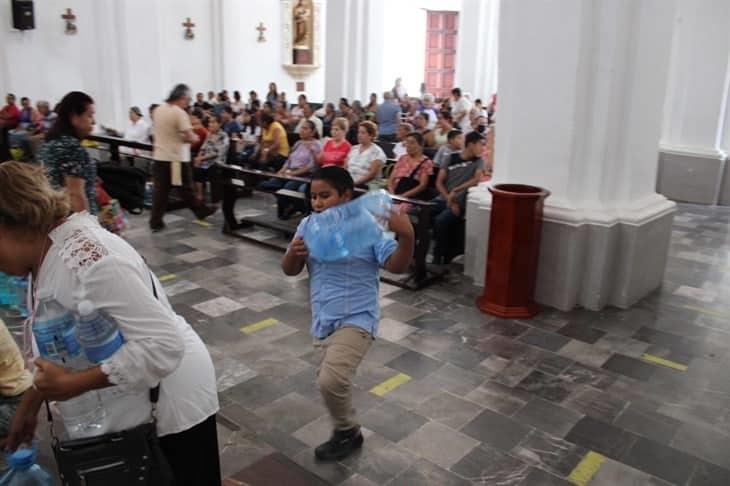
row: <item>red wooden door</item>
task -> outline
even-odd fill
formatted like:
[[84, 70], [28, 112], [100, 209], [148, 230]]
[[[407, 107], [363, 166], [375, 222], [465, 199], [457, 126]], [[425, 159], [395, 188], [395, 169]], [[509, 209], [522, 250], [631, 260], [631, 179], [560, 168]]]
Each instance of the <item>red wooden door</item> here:
[[458, 12], [444, 11], [427, 11], [427, 31], [425, 65], [425, 75], [426, 91], [438, 97], [450, 97], [450, 91], [453, 87], [455, 74], [455, 65], [457, 42]]

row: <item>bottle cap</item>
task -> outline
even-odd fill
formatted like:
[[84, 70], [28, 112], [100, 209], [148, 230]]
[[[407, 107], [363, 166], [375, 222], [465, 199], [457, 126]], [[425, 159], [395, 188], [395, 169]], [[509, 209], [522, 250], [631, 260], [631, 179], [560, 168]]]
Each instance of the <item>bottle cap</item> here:
[[26, 469], [30, 467], [34, 464], [36, 456], [34, 448], [22, 448], [17, 450], [8, 456], [8, 462], [12, 469]]
[[93, 314], [95, 309], [94, 308], [93, 304], [88, 300], [84, 300], [80, 301], [77, 307], [78, 311], [78, 313], [82, 316], [87, 316]]

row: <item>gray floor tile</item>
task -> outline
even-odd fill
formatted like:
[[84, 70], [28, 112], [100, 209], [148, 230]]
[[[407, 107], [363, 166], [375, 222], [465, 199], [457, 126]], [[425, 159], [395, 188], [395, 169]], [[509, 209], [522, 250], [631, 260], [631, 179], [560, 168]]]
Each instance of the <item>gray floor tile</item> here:
[[495, 484], [510, 486], [519, 484], [526, 478], [530, 468], [527, 464], [512, 456], [503, 453], [491, 447], [485, 446], [476, 447], [460, 461], [451, 468], [452, 471], [476, 484], [486, 485]]
[[415, 413], [408, 411], [397, 405], [389, 403], [383, 403], [361, 415], [361, 422], [363, 426], [378, 433], [393, 442], [398, 442], [412, 433], [428, 421], [427, 419]]
[[511, 455], [530, 465], [543, 469], [557, 476], [564, 477], [568, 476], [580, 462], [588, 451], [586, 449], [553, 436], [534, 430], [521, 443], [512, 449]]
[[414, 463], [411, 467], [392, 480], [388, 484], [393, 486], [404, 485], [435, 486], [469, 486], [469, 482], [450, 472], [424, 459], [420, 459]]
[[442, 366], [444, 363], [414, 351], [408, 351], [391, 361], [385, 364], [388, 367], [406, 374], [416, 379], [425, 377]]
[[512, 415], [512, 418], [521, 423], [529, 425], [536, 428], [541, 431], [556, 437], [564, 437], [583, 416], [581, 413], [575, 411], [538, 397], [536, 397], [531, 400], [522, 408]]
[[462, 428], [462, 432], [480, 441], [501, 451], [507, 452], [520, 442], [531, 430], [528, 426], [522, 424], [510, 418], [490, 410], [485, 410]]
[[438, 422], [442, 423], [454, 429], [459, 429], [483, 410], [483, 408], [473, 402], [465, 400], [446, 392], [443, 392], [430, 398], [422, 403], [419, 407], [414, 410], [417, 414]]

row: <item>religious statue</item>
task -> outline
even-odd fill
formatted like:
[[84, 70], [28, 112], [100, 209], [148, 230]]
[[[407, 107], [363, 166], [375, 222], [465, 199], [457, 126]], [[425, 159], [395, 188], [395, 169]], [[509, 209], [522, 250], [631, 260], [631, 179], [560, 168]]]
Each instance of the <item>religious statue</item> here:
[[294, 35], [294, 49], [311, 49], [311, 28], [312, 10], [310, 0], [299, 0], [293, 9]]

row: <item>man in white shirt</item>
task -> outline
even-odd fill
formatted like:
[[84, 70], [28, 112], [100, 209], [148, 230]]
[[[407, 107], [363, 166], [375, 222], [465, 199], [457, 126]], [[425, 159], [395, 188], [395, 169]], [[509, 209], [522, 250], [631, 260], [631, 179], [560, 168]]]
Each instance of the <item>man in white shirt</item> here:
[[299, 121], [294, 130], [298, 133], [305, 120], [309, 120], [313, 122], [316, 128], [319, 138], [321, 139], [323, 135], [323, 123], [321, 119], [315, 115], [310, 105], [308, 103], [302, 106], [302, 117]]
[[457, 87], [452, 89], [452, 115], [454, 124], [463, 130], [465, 130], [470, 127], [470, 120], [469, 116], [472, 106], [471, 102], [462, 95], [461, 89]]

